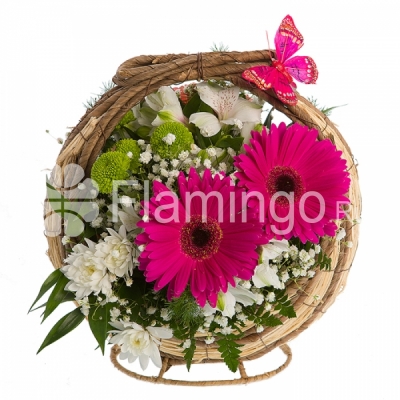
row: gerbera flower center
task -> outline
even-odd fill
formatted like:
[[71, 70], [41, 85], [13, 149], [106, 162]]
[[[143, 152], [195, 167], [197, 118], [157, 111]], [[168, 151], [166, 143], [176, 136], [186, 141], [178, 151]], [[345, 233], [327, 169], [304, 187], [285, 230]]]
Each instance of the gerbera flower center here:
[[202, 260], [210, 258], [213, 255], [217, 253], [223, 236], [222, 230], [219, 224], [215, 219], [208, 217], [206, 222], [202, 222], [202, 217], [198, 215], [199, 216], [192, 216], [190, 222], [187, 223], [182, 227], [180, 241], [182, 252], [192, 258], [198, 260]]
[[[299, 201], [305, 190], [302, 177], [300, 175], [296, 170], [289, 166], [275, 166], [270, 172], [267, 178], [267, 182], [266, 183], [268, 192], [273, 196], [276, 192], [284, 192], [288, 194], [293, 193], [295, 202]], [[281, 205], [288, 205], [289, 201], [286, 197], [281, 196], [276, 199], [277, 203]]]

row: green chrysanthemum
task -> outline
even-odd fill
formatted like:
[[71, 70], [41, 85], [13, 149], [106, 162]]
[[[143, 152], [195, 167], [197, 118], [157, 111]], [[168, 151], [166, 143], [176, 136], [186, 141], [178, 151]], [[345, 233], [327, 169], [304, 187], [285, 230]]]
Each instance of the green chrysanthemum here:
[[183, 151], [187, 151], [191, 149], [191, 146], [194, 142], [192, 134], [183, 124], [176, 122], [166, 122], [158, 127], [153, 133], [151, 137], [150, 142], [153, 152], [163, 158], [170, 159], [174, 159]]
[[115, 149], [118, 152], [126, 154], [130, 159], [130, 164], [129, 169], [134, 173], [136, 173], [138, 168], [140, 164], [139, 160], [140, 154], [140, 149], [135, 140], [131, 139], [124, 139], [117, 142]]
[[135, 117], [132, 111], [133, 110], [129, 110], [122, 118], [116, 127], [116, 130], [118, 130], [124, 127], [124, 125], [125, 125], [134, 120], [135, 120]]
[[129, 168], [131, 160], [127, 155], [120, 152], [107, 152], [100, 156], [93, 165], [91, 173], [91, 179], [96, 182], [101, 193], [109, 194], [112, 192], [114, 180], [125, 180], [128, 176], [127, 171]]

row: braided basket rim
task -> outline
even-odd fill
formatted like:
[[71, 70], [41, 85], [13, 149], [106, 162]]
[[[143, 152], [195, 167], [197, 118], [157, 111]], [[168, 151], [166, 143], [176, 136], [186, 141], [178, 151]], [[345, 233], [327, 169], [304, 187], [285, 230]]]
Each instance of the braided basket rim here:
[[[349, 212], [350, 220], [343, 221], [342, 226], [346, 232], [345, 240], [353, 242], [353, 247], [348, 247], [334, 240], [323, 239], [321, 244], [325, 252], [331, 256], [332, 266], [331, 271], [317, 271], [313, 279], [300, 281], [296, 288], [292, 283], [287, 289], [297, 314], [296, 318], [285, 320], [283, 325], [272, 328], [267, 328], [261, 333], [257, 333], [254, 326], [249, 326], [244, 337], [238, 341], [243, 344], [241, 360], [256, 359], [277, 347], [283, 345], [297, 336], [321, 316], [333, 303], [338, 295], [344, 288], [358, 246], [359, 227], [349, 222], [361, 216], [361, 197], [357, 170], [352, 153], [346, 141], [333, 123], [311, 103], [297, 93], [298, 102], [296, 106], [288, 106], [279, 101], [272, 91], [262, 91], [240, 77], [243, 70], [256, 65], [269, 65], [271, 50], [257, 50], [241, 52], [214, 52], [194, 54], [143, 55], [129, 59], [120, 65], [113, 80], [116, 86], [102, 96], [92, 109], [87, 111], [70, 133], [59, 154], [56, 163], [62, 168], [71, 163], [79, 164], [85, 171], [86, 176], [90, 175], [91, 167], [99, 154], [105, 142], [125, 113], [148, 95], [163, 86], [173, 85], [195, 80], [222, 79], [251, 92], [266, 101], [293, 121], [318, 129], [320, 140], [328, 138], [337, 148], [343, 152], [342, 156], [346, 159], [351, 180], [351, 184], [348, 196], [352, 205]], [[198, 340], [193, 363], [214, 362], [222, 362], [215, 343], [208, 345], [202, 340]], [[179, 341], [174, 339], [163, 340], [160, 347], [161, 354], [169, 359], [170, 366], [185, 363]], [[61, 242], [61, 233], [57, 236], [47, 236], [49, 246], [48, 254], [54, 268], [61, 268], [65, 255], [65, 250]], [[312, 296], [316, 292], [321, 293], [318, 301]]]

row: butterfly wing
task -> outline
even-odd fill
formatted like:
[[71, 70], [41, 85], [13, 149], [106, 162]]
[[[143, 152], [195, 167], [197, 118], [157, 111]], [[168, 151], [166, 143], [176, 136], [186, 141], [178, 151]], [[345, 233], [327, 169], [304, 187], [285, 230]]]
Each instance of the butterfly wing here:
[[287, 15], [282, 21], [275, 36], [275, 45], [277, 60], [283, 63], [294, 54], [302, 47], [304, 43], [304, 39], [300, 32], [297, 29], [291, 16]]
[[315, 84], [318, 77], [318, 71], [316, 65], [314, 61], [311, 57], [305, 56], [296, 56], [288, 60], [283, 64], [287, 72], [295, 79], [300, 82], [307, 84]]
[[242, 77], [248, 81], [254, 83], [259, 89], [264, 90], [271, 89], [269, 88], [273, 87], [278, 77], [277, 76], [278, 72], [275, 68], [268, 66], [257, 66], [249, 68], [242, 73]]
[[292, 88], [293, 83], [290, 83], [288, 79], [283, 74], [278, 72], [278, 75], [275, 83], [274, 84], [273, 88], [278, 98], [284, 103], [290, 105], [296, 105], [297, 103], [297, 98]]
[[278, 71], [276, 68], [267, 66], [256, 66], [250, 68], [246, 70], [242, 73], [242, 77], [247, 80], [253, 83], [262, 90], [267, 90], [271, 88], [274, 90], [277, 96], [283, 103], [291, 105], [295, 105], [297, 102], [297, 98], [288, 80], [285, 75]]

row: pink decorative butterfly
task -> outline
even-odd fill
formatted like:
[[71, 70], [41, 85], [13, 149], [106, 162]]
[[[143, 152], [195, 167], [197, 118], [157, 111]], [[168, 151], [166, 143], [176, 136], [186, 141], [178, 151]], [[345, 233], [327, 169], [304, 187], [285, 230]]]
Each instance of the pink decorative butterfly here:
[[297, 88], [293, 78], [300, 82], [308, 84], [315, 83], [318, 77], [318, 71], [315, 63], [311, 57], [305, 56], [297, 56], [289, 58], [294, 54], [302, 47], [304, 41], [303, 37], [297, 29], [291, 16], [287, 15], [283, 20], [279, 27], [275, 37], [276, 56], [277, 60], [272, 59], [272, 66], [257, 66], [249, 68], [242, 73], [243, 78], [253, 83], [262, 90], [273, 89], [280, 100], [284, 103], [294, 106], [297, 102], [296, 96], [292, 88]]

